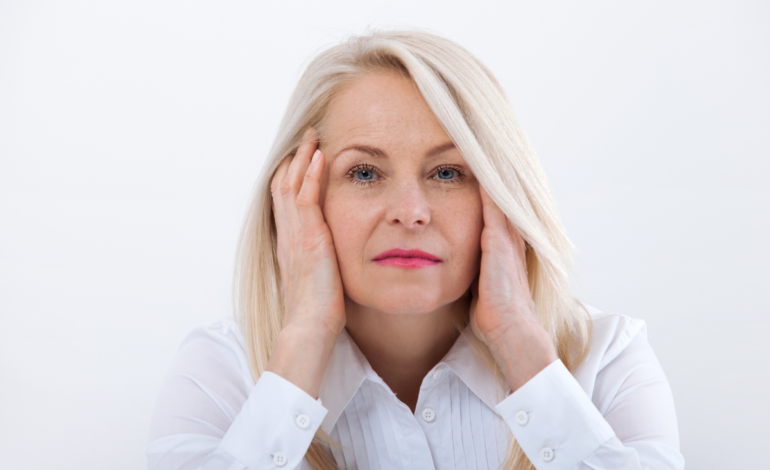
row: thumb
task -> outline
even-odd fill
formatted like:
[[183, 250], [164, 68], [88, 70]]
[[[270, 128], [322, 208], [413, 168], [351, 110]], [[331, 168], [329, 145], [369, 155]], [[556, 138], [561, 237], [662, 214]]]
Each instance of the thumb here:
[[307, 226], [314, 226], [323, 225], [325, 222], [319, 203], [320, 191], [320, 182], [325, 166], [325, 156], [318, 148], [313, 155], [311, 162], [307, 170], [300, 190], [297, 196], [297, 206], [299, 210], [302, 223]]

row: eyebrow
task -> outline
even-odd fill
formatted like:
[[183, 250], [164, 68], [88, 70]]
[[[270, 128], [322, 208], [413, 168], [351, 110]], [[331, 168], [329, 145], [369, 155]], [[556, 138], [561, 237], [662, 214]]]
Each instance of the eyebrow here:
[[[356, 151], [367, 154], [376, 158], [387, 158], [387, 154], [382, 150], [375, 147], [360, 145], [352, 145], [342, 149], [333, 156], [332, 160], [336, 159], [341, 154], [348, 151]], [[452, 141], [451, 142], [434, 147], [424, 154], [428, 158], [434, 157], [449, 150], [456, 148], [455, 144]]]

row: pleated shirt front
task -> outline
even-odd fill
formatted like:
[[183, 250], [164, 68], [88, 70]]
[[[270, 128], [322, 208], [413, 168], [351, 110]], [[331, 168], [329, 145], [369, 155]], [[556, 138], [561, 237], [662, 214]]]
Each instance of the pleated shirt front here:
[[493, 408], [506, 397], [506, 391], [479, 356], [472, 350], [466, 336], [473, 333], [468, 329], [458, 339], [443, 360], [431, 370], [423, 380], [414, 414], [376, 373], [347, 333], [343, 334], [338, 342], [319, 394], [323, 404], [329, 411], [321, 426], [342, 448], [333, 448], [332, 452], [340, 468], [347, 469], [496, 469], [503, 462], [510, 437], [508, 426]]

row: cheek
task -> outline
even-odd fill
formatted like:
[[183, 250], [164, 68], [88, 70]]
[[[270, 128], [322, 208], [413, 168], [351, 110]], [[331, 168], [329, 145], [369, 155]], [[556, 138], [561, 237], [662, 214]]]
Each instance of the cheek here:
[[368, 237], [367, 211], [361, 209], [361, 201], [332, 191], [327, 192], [322, 209], [324, 216], [333, 238], [341, 271], [348, 271], [354, 267], [355, 263], [363, 257], [363, 253]]

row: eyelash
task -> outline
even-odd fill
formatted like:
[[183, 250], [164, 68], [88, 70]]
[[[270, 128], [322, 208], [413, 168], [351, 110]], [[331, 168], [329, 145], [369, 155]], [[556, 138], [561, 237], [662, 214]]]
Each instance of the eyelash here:
[[[378, 180], [360, 180], [355, 178], [355, 174], [359, 171], [365, 170], [375, 172], [373, 173], [378, 173], [378, 171], [375, 167], [368, 164], [359, 164], [351, 168], [346, 175], [353, 183], [362, 186], [370, 186]], [[436, 180], [442, 183], [451, 183], [460, 182], [465, 175], [460, 168], [452, 165], [441, 165], [434, 170], [434, 175], [443, 170], [453, 170], [459, 175], [449, 180], [440, 179]]]

